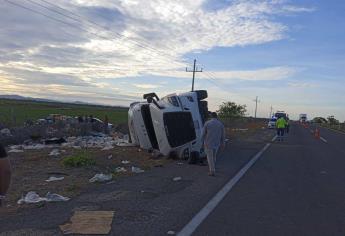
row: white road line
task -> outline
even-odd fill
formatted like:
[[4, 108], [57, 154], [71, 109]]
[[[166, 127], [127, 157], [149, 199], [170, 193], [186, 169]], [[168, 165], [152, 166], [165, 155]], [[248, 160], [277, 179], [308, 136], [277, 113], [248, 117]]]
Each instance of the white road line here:
[[[269, 147], [270, 147], [271, 143], [267, 143], [264, 147], [264, 148], [259, 151], [237, 174], [227, 183], [226, 183], [220, 191], [192, 218], [192, 220], [176, 235], [181, 236], [187, 236], [192, 235], [192, 234], [198, 227], [216, 207], [223, 199], [226, 195], [236, 184], [254, 164]], [[274, 141], [278, 137], [276, 136], [271, 140]]]
[[325, 138], [321, 137], [320, 138], [323, 142], [327, 143], [327, 140]]

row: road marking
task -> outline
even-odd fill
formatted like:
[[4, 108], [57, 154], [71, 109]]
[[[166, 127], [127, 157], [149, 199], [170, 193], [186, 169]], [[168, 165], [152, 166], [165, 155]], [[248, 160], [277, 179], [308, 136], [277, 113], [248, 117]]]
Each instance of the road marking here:
[[320, 138], [323, 142], [327, 143], [327, 140], [325, 138], [321, 137]]
[[[216, 207], [231, 190], [254, 164], [269, 147], [270, 147], [271, 143], [267, 143], [241, 170], [227, 183], [226, 183], [220, 191], [192, 218], [192, 220], [176, 235], [181, 236], [187, 236], [192, 235], [192, 234], [198, 227]], [[272, 140], [273, 143], [276, 140], [277, 136], [275, 136]]]

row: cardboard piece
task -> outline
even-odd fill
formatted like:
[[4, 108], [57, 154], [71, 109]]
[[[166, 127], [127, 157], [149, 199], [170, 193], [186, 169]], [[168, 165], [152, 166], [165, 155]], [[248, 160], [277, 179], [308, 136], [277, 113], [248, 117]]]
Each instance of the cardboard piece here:
[[75, 211], [73, 216], [71, 218], [71, 222], [60, 226], [60, 228], [64, 234], [109, 234], [111, 227], [114, 215], [114, 211]]

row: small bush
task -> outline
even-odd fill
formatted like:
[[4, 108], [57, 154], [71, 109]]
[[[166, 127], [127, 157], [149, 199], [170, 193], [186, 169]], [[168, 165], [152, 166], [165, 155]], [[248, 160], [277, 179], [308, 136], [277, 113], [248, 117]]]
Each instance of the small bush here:
[[89, 153], [85, 152], [79, 152], [71, 156], [67, 157], [62, 160], [62, 164], [66, 167], [78, 167], [95, 165], [95, 160], [90, 157]]

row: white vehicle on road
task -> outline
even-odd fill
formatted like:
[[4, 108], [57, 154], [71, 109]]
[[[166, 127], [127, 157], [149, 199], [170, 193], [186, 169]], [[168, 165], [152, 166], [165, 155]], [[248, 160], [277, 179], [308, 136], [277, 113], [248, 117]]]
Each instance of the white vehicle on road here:
[[268, 124], [268, 128], [271, 129], [272, 129], [276, 128], [276, 124], [277, 118], [273, 117], [269, 120]]
[[189, 92], [178, 94], [171, 94], [159, 99], [157, 95], [153, 93], [144, 95], [144, 98], [148, 101], [132, 103], [129, 109], [129, 128], [132, 142], [144, 149], [155, 149], [164, 155], [174, 155], [181, 158], [187, 158], [191, 155], [198, 155], [203, 154], [202, 147], [202, 129], [208, 114], [207, 103], [204, 99], [207, 98], [207, 91], [203, 90]]

